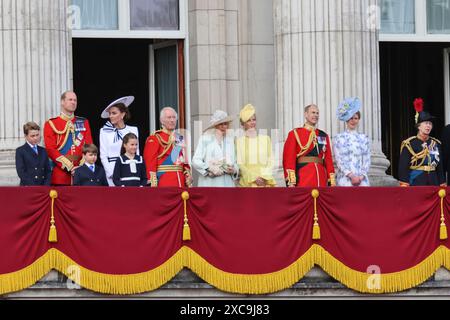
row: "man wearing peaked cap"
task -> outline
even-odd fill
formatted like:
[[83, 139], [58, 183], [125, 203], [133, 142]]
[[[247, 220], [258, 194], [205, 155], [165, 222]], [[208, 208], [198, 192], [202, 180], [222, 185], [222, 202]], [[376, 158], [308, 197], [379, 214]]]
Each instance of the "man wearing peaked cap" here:
[[418, 134], [403, 141], [401, 147], [401, 151], [399, 163], [399, 177], [400, 185], [405, 187], [410, 186], [428, 186], [432, 185], [439, 186], [446, 186], [442, 162], [441, 142], [430, 136], [433, 125], [432, 120], [435, 118], [427, 112], [423, 110], [423, 99], [419, 98], [414, 100], [414, 105], [416, 112], [415, 121]]

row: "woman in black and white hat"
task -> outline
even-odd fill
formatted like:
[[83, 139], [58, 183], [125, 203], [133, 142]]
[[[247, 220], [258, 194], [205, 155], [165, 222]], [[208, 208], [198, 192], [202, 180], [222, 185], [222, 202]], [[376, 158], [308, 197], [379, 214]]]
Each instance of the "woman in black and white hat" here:
[[[116, 161], [119, 157], [123, 138], [127, 133], [133, 133], [138, 137], [138, 127], [126, 125], [126, 123], [130, 118], [129, 106], [134, 100], [134, 96], [127, 96], [118, 99], [108, 105], [102, 113], [101, 117], [109, 120], [100, 131], [100, 159], [105, 170], [109, 185], [114, 186], [112, 178]], [[138, 146], [137, 154], [139, 154], [139, 148]]]

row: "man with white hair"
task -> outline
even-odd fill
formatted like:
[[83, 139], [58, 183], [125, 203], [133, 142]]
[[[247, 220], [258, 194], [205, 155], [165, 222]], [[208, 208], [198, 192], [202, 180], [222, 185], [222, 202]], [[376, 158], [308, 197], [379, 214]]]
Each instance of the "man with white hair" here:
[[160, 120], [163, 129], [157, 131], [148, 137], [144, 149], [144, 157], [149, 183], [151, 187], [190, 187], [192, 183], [191, 169], [186, 158], [186, 143], [183, 136], [175, 131], [178, 118], [176, 111], [170, 107], [166, 107], [161, 110], [160, 116]]

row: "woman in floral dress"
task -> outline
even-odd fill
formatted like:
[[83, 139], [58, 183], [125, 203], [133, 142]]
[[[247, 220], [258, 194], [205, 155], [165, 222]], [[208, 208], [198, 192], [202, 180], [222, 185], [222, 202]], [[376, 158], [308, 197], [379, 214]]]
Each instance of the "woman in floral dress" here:
[[368, 176], [368, 172], [370, 168], [370, 160], [371, 154], [370, 149], [370, 142], [367, 135], [358, 132], [357, 130], [361, 115], [360, 111], [361, 103], [358, 98], [349, 98], [340, 103], [337, 112], [338, 119], [346, 122], [346, 130], [333, 138], [333, 147], [337, 170], [336, 179], [337, 186], [369, 186], [370, 184]]

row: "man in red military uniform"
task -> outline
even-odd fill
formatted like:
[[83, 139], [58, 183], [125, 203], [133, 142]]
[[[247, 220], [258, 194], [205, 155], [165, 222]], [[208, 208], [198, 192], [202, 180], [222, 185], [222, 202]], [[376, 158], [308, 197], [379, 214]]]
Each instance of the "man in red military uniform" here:
[[183, 136], [175, 132], [177, 121], [177, 113], [173, 108], [167, 107], [161, 111], [160, 119], [163, 129], [156, 132], [148, 137], [144, 149], [144, 156], [149, 184], [153, 187], [190, 187], [192, 183], [191, 169], [186, 158], [186, 145]]
[[49, 120], [45, 123], [44, 130], [44, 140], [46, 149], [49, 156], [53, 163], [53, 169], [51, 181], [52, 185], [72, 185], [72, 174], [77, 167], [83, 164], [83, 157], [82, 148], [84, 144], [93, 144], [92, 140], [91, 131], [88, 120], [84, 118], [75, 116], [74, 113], [77, 107], [77, 97], [74, 92], [68, 91], [61, 95], [61, 112], [60, 116]]
[[288, 187], [321, 187], [329, 185], [335, 186], [335, 176], [332, 157], [330, 139], [326, 133], [316, 128], [319, 118], [319, 108], [315, 105], [310, 105], [305, 108], [305, 125], [301, 128], [296, 128], [290, 132], [284, 145], [283, 158], [284, 175]]

